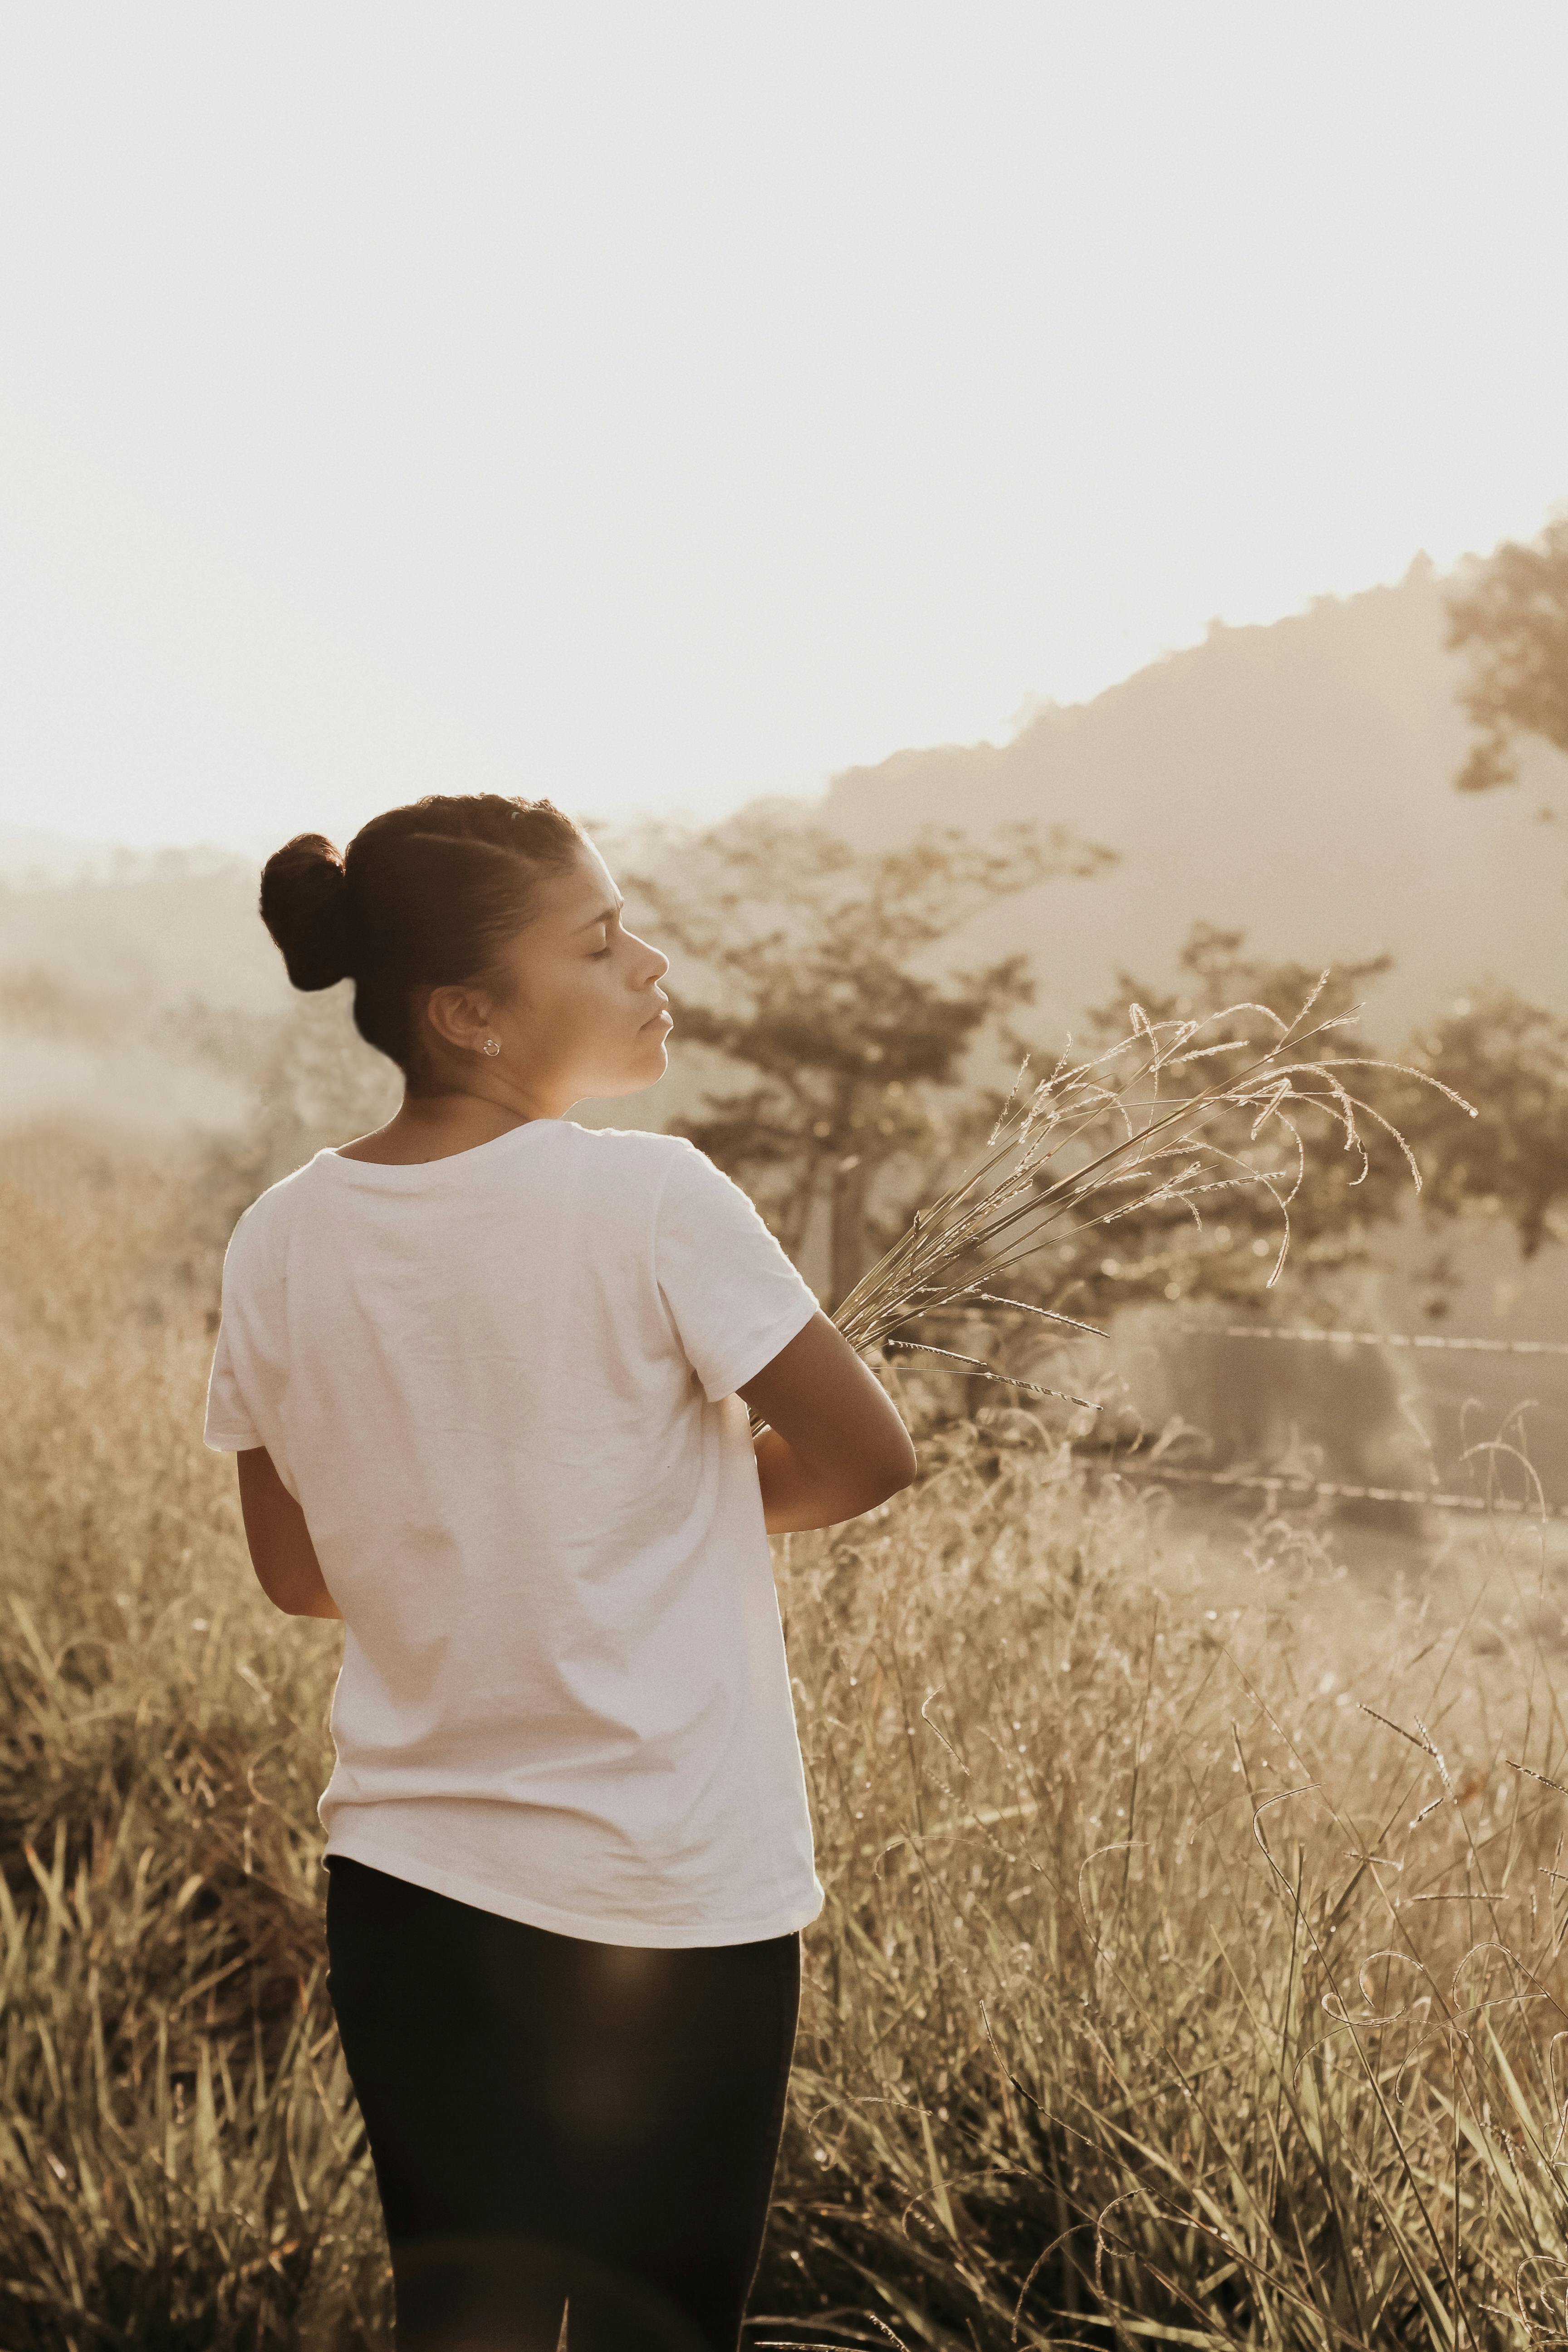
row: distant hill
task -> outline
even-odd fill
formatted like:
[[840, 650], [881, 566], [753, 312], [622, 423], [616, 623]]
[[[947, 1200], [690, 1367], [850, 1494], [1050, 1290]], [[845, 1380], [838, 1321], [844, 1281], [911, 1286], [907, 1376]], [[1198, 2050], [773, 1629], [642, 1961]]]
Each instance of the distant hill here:
[[964, 937], [964, 951], [1028, 946], [1040, 970], [1042, 1012], [1064, 1021], [1110, 992], [1119, 966], [1159, 982], [1195, 919], [1245, 929], [1260, 950], [1314, 963], [1385, 949], [1397, 964], [1368, 1006], [1367, 1031], [1392, 1042], [1487, 974], [1568, 1013], [1568, 761], [1543, 745], [1531, 747], [1521, 787], [1478, 799], [1452, 789], [1468, 737], [1455, 695], [1459, 665], [1444, 648], [1443, 581], [1423, 557], [1398, 585], [1315, 602], [1306, 613], [1265, 626], [1214, 627], [1203, 646], [1163, 658], [1083, 706], [1043, 708], [1009, 744], [912, 750], [837, 777], [815, 815], [858, 846], [883, 847], [929, 819], [982, 830], [1007, 817], [1065, 821], [1122, 851], [1121, 867], [1094, 884], [1050, 886], [987, 911]]
[[209, 1063], [170, 1050], [163, 1017], [193, 1001], [248, 1013], [281, 1012], [290, 996], [280, 961], [256, 914], [256, 869], [244, 859], [209, 851], [142, 853], [105, 850], [74, 874], [54, 878], [32, 858], [0, 877], [0, 1128], [36, 1118], [66, 1118], [96, 1129], [135, 1130], [158, 1135], [229, 1129], [247, 1113], [247, 1093]]
[[29, 880], [0, 877], [0, 971], [37, 971], [69, 986], [75, 994], [112, 1000], [129, 1013], [153, 1012], [193, 997], [258, 1011], [283, 1004], [289, 993], [280, 961], [257, 915], [257, 866], [240, 856], [213, 850], [110, 851], [74, 876], [52, 879], [34, 868]]
[[[952, 963], [1023, 946], [1040, 974], [1037, 1027], [1065, 1026], [1112, 992], [1120, 967], [1155, 985], [1170, 980], [1177, 949], [1197, 919], [1244, 929], [1260, 950], [1314, 964], [1384, 947], [1397, 961], [1368, 1008], [1367, 1035], [1389, 1044], [1487, 974], [1568, 1013], [1568, 824], [1538, 820], [1542, 805], [1568, 814], [1568, 761], [1541, 746], [1529, 753], [1521, 788], [1477, 800], [1452, 789], [1468, 735], [1454, 697], [1458, 667], [1443, 648], [1443, 583], [1423, 559], [1399, 585], [1315, 603], [1306, 613], [1263, 627], [1214, 628], [1205, 645], [1159, 660], [1084, 706], [1042, 709], [1008, 744], [913, 750], [837, 778], [822, 799], [768, 803], [785, 821], [823, 823], [868, 850], [889, 845], [928, 819], [984, 830], [1007, 817], [1062, 820], [1121, 850], [1123, 863], [1104, 880], [1050, 885], [990, 909], [950, 945]], [[256, 862], [209, 848], [135, 854], [0, 826], [0, 1122], [61, 1110], [158, 1128], [225, 1123], [238, 1098], [210, 1068], [175, 1067], [154, 1040], [162, 1013], [195, 998], [251, 1013], [280, 1011], [292, 1001], [279, 960], [256, 914]], [[687, 1106], [707, 1074], [682, 1055], [678, 1035], [669, 1081], [645, 1104], [590, 1118], [661, 1122]], [[613, 864], [679, 862], [679, 839], [644, 861], [633, 828], [603, 836]]]
[[114, 854], [104, 845], [36, 828], [0, 822], [0, 879], [22, 880], [35, 885], [74, 879], [108, 869]]

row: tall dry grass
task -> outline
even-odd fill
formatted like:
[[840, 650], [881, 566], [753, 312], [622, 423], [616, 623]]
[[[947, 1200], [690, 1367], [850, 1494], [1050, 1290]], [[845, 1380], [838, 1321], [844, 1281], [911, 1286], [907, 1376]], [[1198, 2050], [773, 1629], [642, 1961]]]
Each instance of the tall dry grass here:
[[[918, 1486], [841, 1530], [780, 1542], [778, 1562], [828, 1907], [812, 1931], [794, 2100], [755, 2328], [758, 2342], [997, 2348], [1017, 2344], [1521, 2347], [1567, 2343], [1563, 2129], [1564, 1738], [1548, 1648], [1522, 1630], [1556, 1590], [1523, 1528], [1499, 1534], [1490, 1565], [1504, 1648], [1482, 1656], [1449, 1602], [1359, 1595], [1324, 1536], [1262, 1524], [1231, 1560], [1147, 1496], [1088, 1474], [1027, 1415], [929, 1438]], [[15, 1161], [0, 1198], [0, 2342], [10, 2352], [89, 2347], [354, 2347], [385, 2342], [385, 2263], [367, 2166], [323, 2000], [316, 1816], [336, 1633], [272, 1613], [247, 1570], [228, 1465], [199, 1444], [210, 1301], [176, 1171], [73, 1158], [62, 1142]]]
[[[912, 2344], [1155, 2340], [1300, 2346], [1560, 2343], [1563, 2339], [1563, 2004], [1561, 1843], [1568, 1799], [1503, 1759], [1562, 1779], [1563, 1724], [1538, 1649], [1504, 1653], [1482, 1674], [1465, 1631], [1410, 1601], [1381, 1611], [1356, 1599], [1322, 1539], [1277, 1523], [1237, 1582], [1181, 1549], [1157, 1503], [1085, 1476], [1049, 1444], [985, 1463], [965, 1449], [881, 1521], [792, 1548], [787, 1583], [795, 1668], [829, 1891], [796, 2086], [796, 2114], [817, 2193], [789, 2184], [788, 2225], [800, 2273], [828, 2306], [875, 2311]], [[1525, 1553], [1494, 1560], [1494, 1580], [1521, 1615], [1540, 1579]]]

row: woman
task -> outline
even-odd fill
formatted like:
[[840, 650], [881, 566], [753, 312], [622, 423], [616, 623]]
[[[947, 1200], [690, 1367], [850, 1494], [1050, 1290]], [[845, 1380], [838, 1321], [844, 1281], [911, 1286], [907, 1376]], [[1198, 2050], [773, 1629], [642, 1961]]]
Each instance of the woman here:
[[[279, 1609], [345, 1623], [326, 1793], [330, 1989], [386, 2214], [402, 2349], [555, 2347], [565, 2306], [572, 2352], [735, 2347], [762, 2239], [795, 2025], [801, 1929], [821, 1907], [767, 1535], [850, 1518], [910, 1483], [916, 1457], [898, 1415], [739, 1190], [683, 1138], [573, 1124], [574, 1103], [642, 1091], [666, 1069], [665, 957], [623, 925], [620, 895], [591, 842], [548, 801], [432, 796], [372, 820], [341, 855], [318, 835], [296, 837], [265, 866], [260, 912], [300, 989], [353, 978], [357, 1028], [404, 1073], [403, 1106], [383, 1129], [319, 1155], [250, 1206], [230, 1240], [205, 1429], [209, 1444], [236, 1451], [245, 1528], [258, 1579]], [[770, 1424], [752, 1444], [747, 1406]]]

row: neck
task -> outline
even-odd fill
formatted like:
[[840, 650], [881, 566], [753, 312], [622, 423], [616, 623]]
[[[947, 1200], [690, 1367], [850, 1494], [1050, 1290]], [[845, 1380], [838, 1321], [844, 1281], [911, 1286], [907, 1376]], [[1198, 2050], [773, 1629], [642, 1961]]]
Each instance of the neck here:
[[493, 1139], [531, 1120], [562, 1118], [570, 1107], [497, 1082], [493, 1087], [406, 1095], [398, 1111], [384, 1128], [342, 1149], [343, 1156], [388, 1162], [416, 1162], [449, 1156]]

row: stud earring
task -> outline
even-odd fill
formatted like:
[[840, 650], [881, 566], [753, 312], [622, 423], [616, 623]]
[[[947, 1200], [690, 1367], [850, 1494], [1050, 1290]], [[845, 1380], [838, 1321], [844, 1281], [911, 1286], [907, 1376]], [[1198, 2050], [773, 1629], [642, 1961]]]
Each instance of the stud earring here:
[[498, 1055], [501, 1049], [500, 1041], [492, 1036], [486, 1038], [483, 1042], [481, 1049], [487, 1056]]

